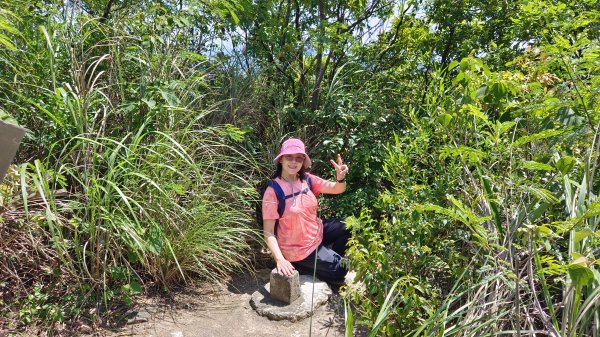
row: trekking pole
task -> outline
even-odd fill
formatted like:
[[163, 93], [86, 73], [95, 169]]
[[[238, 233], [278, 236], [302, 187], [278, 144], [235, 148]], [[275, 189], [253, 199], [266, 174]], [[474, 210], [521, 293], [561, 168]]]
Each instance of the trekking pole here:
[[[315, 244], [315, 254], [313, 268], [312, 290], [311, 295], [311, 313], [309, 323], [309, 337], [313, 336], [312, 335], [312, 321], [314, 313], [314, 293], [316, 274], [317, 258], [318, 248], [318, 244]], [[317, 215], [317, 219], [319, 219], [318, 217]], [[321, 221], [321, 225], [323, 225], [322, 223]], [[321, 229], [321, 227], [318, 228]], [[317, 236], [318, 237], [319, 233]]]

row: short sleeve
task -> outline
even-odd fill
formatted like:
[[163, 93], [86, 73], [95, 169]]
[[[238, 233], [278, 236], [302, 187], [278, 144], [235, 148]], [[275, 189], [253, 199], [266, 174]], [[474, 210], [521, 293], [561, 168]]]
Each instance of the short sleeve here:
[[317, 196], [321, 193], [322, 188], [327, 181], [327, 180], [324, 179], [318, 176], [311, 174], [309, 174], [311, 181], [311, 189], [314, 195]]
[[263, 219], [274, 220], [281, 218], [278, 213], [278, 203], [277, 199], [276, 194], [273, 188], [269, 186], [265, 191], [262, 201], [262, 211]]

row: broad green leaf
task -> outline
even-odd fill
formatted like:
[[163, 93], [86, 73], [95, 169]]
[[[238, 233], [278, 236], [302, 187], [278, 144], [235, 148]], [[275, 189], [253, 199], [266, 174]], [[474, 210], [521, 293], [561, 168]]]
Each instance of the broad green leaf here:
[[0, 108], [0, 120], [5, 122], [11, 124], [19, 126], [19, 125], [16, 119], [15, 119], [5, 111], [4, 110]]
[[558, 111], [556, 115], [557, 120], [558, 120], [567, 126], [581, 125], [585, 122], [585, 118], [579, 115], [570, 107], [563, 107], [558, 110]]
[[453, 84], [462, 83], [464, 81], [465, 77], [465, 73], [461, 72], [455, 77], [454, 81], [453, 79]]
[[494, 83], [491, 87], [489, 91], [490, 95], [492, 96], [498, 101], [505, 97], [508, 93], [508, 89], [505, 83], [499, 82], [498, 83]]
[[454, 117], [450, 114], [444, 113], [438, 117], [438, 122], [444, 126], [445, 127], [447, 127], [451, 122], [453, 118]]
[[142, 292], [142, 289], [138, 282], [136, 280], [132, 280], [130, 284], [130, 288], [134, 294], [138, 294]]
[[483, 86], [479, 88], [478, 88], [475, 94], [476, 99], [477, 98], [481, 98], [486, 96], [488, 92], [488, 88], [487, 86]]
[[460, 62], [460, 68], [461, 72], [465, 72], [465, 71], [469, 70], [469, 62], [468, 58], [464, 57]]
[[569, 156], [565, 156], [565, 157], [560, 158], [556, 164], [557, 169], [564, 175], [568, 174], [573, 168], [575, 164], [575, 160], [574, 158]]
[[496, 121], [496, 125], [495, 128], [498, 135], [502, 135], [504, 133], [508, 130], [512, 128], [517, 123], [510, 121], [508, 121], [501, 123], [498, 121]]
[[526, 161], [522, 163], [522, 168], [527, 169], [537, 170], [548, 171], [553, 171], [554, 169], [553, 167], [547, 164], [533, 161]]
[[455, 60], [451, 62], [448, 67], [448, 70], [452, 70], [453, 69], [458, 65], [459, 65], [459, 62]]
[[570, 256], [571, 258], [574, 262], [579, 260], [580, 259], [585, 259], [585, 257], [581, 254], [575, 251], [574, 251], [570, 253]]
[[167, 103], [170, 107], [175, 107], [180, 105], [180, 101], [178, 97], [171, 91], [167, 90], [159, 89], [159, 91], [162, 97]]
[[573, 283], [579, 287], [582, 287], [587, 285], [594, 279], [594, 275], [591, 269], [587, 267], [585, 262], [588, 260], [584, 257], [578, 259], [568, 266], [568, 271]]
[[146, 103], [149, 109], [154, 109], [152, 108], [156, 107], [156, 101], [150, 98], [151, 99], [144, 99], [146, 98], [142, 99], [142, 102]]
[[578, 243], [584, 239], [590, 236], [593, 236], [594, 234], [594, 233], [591, 229], [587, 228], [584, 229], [580, 231], [576, 231], [574, 236], [575, 243]]
[[512, 145], [513, 147], [517, 147], [533, 141], [549, 138], [562, 134], [565, 131], [550, 129], [552, 130], [545, 130], [541, 132], [532, 135], [524, 136], [516, 140]]
[[553, 236], [555, 235], [554, 231], [545, 224], [543, 225], [537, 226], [535, 227], [536, 233], [542, 236]]

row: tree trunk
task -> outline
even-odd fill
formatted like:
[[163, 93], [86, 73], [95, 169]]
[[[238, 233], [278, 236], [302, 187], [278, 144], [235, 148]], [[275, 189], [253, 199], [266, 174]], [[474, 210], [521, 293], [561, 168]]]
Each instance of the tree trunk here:
[[[321, 41], [317, 49], [316, 61], [315, 82], [312, 94], [311, 103], [311, 108], [314, 112], [319, 106], [319, 102], [321, 87], [322, 80], [325, 69], [322, 64], [323, 52], [323, 45]], [[322, 28], [323, 22], [327, 19], [324, 12], [325, 8], [324, 4], [324, 0], [319, 0], [318, 4], [318, 8], [320, 23], [319, 23]], [[323, 35], [324, 33], [321, 28], [321, 32]]]
[[[306, 74], [307, 70], [305, 69], [303, 53], [304, 48], [302, 42], [297, 45], [299, 45], [296, 54], [297, 54], [297, 58], [296, 62], [298, 63], [300, 71], [300, 76], [298, 88], [297, 92], [295, 92], [295, 107], [298, 108], [304, 106], [305, 102], [304, 94], [306, 86]], [[298, 0], [295, 0], [295, 20], [294, 22], [298, 41], [302, 41], [302, 35], [300, 19], [301, 17], [301, 10], [300, 5]]]
[[114, 2], [114, 0], [109, 0], [106, 6], [103, 14], [100, 20], [101, 23], [105, 23], [107, 21], [110, 14], [110, 11]]

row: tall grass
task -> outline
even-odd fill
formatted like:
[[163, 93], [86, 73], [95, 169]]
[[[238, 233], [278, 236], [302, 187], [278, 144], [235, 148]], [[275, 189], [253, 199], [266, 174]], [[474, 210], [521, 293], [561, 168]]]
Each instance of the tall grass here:
[[[185, 146], [163, 133], [143, 133], [117, 140], [105, 138], [91, 139], [80, 136], [72, 138], [60, 155], [55, 169], [48, 169], [39, 161], [22, 167], [20, 189], [13, 192], [11, 202], [3, 201], [3, 207], [13, 206], [21, 209], [22, 217], [3, 212], [3, 217], [9, 216], [8, 228], [19, 231], [19, 224], [36, 232], [42, 232], [45, 239], [37, 244], [56, 259], [38, 261], [39, 267], [53, 269], [59, 260], [61, 286], [52, 277], [44, 283], [66, 290], [75, 284], [75, 296], [84, 296], [81, 305], [97, 303], [105, 308], [115, 299], [129, 298], [139, 292], [143, 285], [168, 288], [175, 284], [198, 278], [217, 282], [234, 271], [249, 267], [246, 253], [257, 233], [247, 225], [251, 220], [240, 201], [240, 193], [252, 193], [253, 187], [241, 174], [233, 175], [236, 169], [251, 164], [252, 160], [243, 156], [238, 151], [235, 156], [229, 155], [207, 140], [218, 129], [212, 129], [205, 134], [206, 139], [182, 138], [191, 140]], [[68, 163], [68, 158], [83, 148], [90, 153], [91, 161], [86, 166], [78, 166]], [[189, 154], [195, 149], [207, 150], [198, 144], [211, 147], [214, 151], [209, 162], [205, 159], [201, 164]], [[4, 270], [16, 270], [10, 280], [21, 284], [24, 297], [29, 290], [21, 278], [28, 275], [18, 268], [10, 268]], [[11, 265], [14, 241], [8, 240], [4, 264]], [[53, 296], [47, 299], [48, 303], [62, 303], [60, 299]], [[50, 319], [41, 314], [28, 319]], [[18, 194], [22, 196], [21, 202], [14, 201]], [[30, 254], [34, 251], [20, 251], [20, 254]]]
[[[192, 53], [184, 53], [180, 44], [155, 42], [149, 50], [127, 32], [135, 28], [132, 18], [111, 26], [105, 25], [74, 7], [63, 22], [49, 20], [35, 30], [25, 27], [21, 57], [28, 60], [10, 84], [4, 76], [0, 83], [5, 90], [1, 100], [24, 126], [31, 129], [20, 155], [21, 160], [36, 159], [21, 166], [16, 179], [0, 186], [7, 191], [0, 204], [1, 230], [5, 249], [0, 261], [2, 277], [1, 290], [15, 289], [11, 295], [3, 299], [1, 316], [16, 324], [36, 322], [61, 322], [68, 318], [83, 317], [96, 320], [120, 303], [130, 303], [135, 295], [153, 286], [167, 291], [176, 284], [198, 280], [217, 282], [234, 271], [249, 267], [248, 251], [257, 234], [251, 227], [247, 201], [255, 197], [251, 176], [258, 166], [252, 157], [239, 145], [243, 140], [243, 132], [232, 126], [209, 125], [206, 117], [220, 112], [210, 101], [210, 90], [204, 80], [209, 65]], [[50, 16], [58, 14], [48, 5]]]
[[[568, 183], [564, 187], [564, 205], [568, 205], [565, 214], [565, 219], [554, 227], [539, 221], [534, 205], [523, 205], [524, 216], [514, 219], [522, 222], [511, 225], [516, 231], [507, 233], [500, 241], [507, 243], [513, 242], [517, 249], [507, 246], [497, 252], [481, 250], [482, 258], [494, 255], [494, 260], [489, 259], [479, 268], [481, 276], [462, 274], [437, 311], [413, 332], [411, 336], [490, 336], [503, 335], [534, 336], [539, 334], [553, 336], [596, 336], [600, 331], [598, 316], [600, 309], [599, 273], [587, 259], [595, 254], [594, 248], [585, 245], [585, 240], [593, 241], [592, 237], [597, 225], [594, 216], [595, 203], [585, 197], [585, 175], [575, 194]], [[548, 248], [562, 237], [568, 240], [568, 250], [563, 254], [570, 259], [563, 264], [557, 261], [556, 252]], [[579, 212], [569, 212], [572, 207], [580, 208]], [[532, 196], [520, 195], [525, 199], [533, 200]], [[572, 219], [569, 215], [581, 214]], [[500, 207], [501, 212], [507, 212]]]
[[[249, 188], [250, 183], [241, 176], [228, 176], [227, 172], [234, 166], [252, 162], [240, 155], [232, 156], [219, 151], [207, 158], [193, 158], [197, 150], [208, 151], [204, 146], [213, 147], [207, 139], [216, 129], [176, 136], [186, 141], [184, 145], [168, 134], [161, 132], [145, 132], [142, 128], [138, 133], [119, 140], [105, 138], [95, 139], [75, 137], [65, 151], [61, 152], [58, 162], [62, 162], [76, 151], [89, 151], [93, 159], [85, 168], [65, 165], [60, 167], [59, 172], [82, 186], [81, 197], [87, 207], [81, 217], [87, 220], [89, 239], [76, 243], [90, 252], [93, 260], [85, 263], [87, 274], [99, 281], [99, 276], [108, 272], [107, 261], [117, 264], [139, 264], [158, 283], [165, 285], [184, 279], [191, 271], [198, 271], [201, 276], [215, 280], [235, 268], [239, 268], [243, 260], [241, 253], [248, 248], [247, 239], [252, 235], [245, 225], [249, 218], [235, 205], [237, 197], [234, 190], [226, 192], [213, 186], [223, 184], [230, 184], [241, 189]], [[83, 261], [87, 254], [85, 250], [78, 254]], [[119, 252], [113, 247], [121, 247]]]

